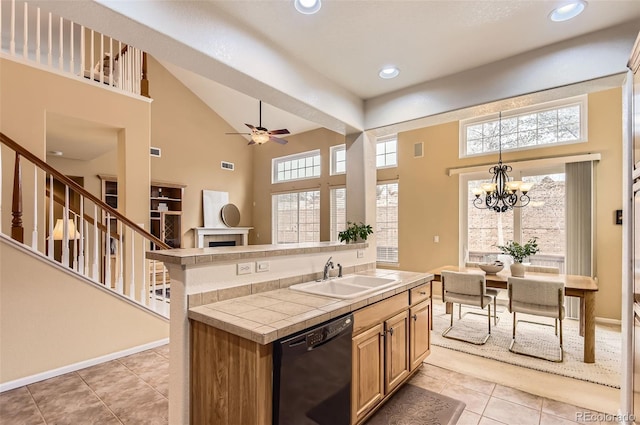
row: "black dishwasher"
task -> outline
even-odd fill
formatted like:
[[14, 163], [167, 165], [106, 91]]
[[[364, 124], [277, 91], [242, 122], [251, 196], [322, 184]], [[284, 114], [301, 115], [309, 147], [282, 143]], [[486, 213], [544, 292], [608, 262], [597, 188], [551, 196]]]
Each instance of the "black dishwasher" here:
[[352, 344], [351, 340], [353, 325], [353, 315], [349, 314], [322, 324], [274, 343], [273, 398], [273, 425], [349, 425], [350, 419], [352, 360]]

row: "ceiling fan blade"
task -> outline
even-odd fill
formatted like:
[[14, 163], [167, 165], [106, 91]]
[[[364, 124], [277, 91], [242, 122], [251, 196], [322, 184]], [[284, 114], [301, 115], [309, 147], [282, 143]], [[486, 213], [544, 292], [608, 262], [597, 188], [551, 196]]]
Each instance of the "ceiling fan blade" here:
[[249, 142], [248, 141], [248, 145], [252, 145], [256, 144], [256, 142], [252, 140]]
[[246, 126], [252, 130], [255, 130], [255, 127], [253, 125], [245, 123]]
[[282, 129], [278, 130], [275, 130], [267, 132], [271, 135], [287, 134], [291, 134], [290, 133], [287, 129]]
[[279, 138], [278, 138], [274, 136], [270, 136], [269, 139], [271, 141], [281, 144], [287, 144], [288, 142], [289, 141]]
[[225, 135], [251, 135], [251, 133], [225, 133]]

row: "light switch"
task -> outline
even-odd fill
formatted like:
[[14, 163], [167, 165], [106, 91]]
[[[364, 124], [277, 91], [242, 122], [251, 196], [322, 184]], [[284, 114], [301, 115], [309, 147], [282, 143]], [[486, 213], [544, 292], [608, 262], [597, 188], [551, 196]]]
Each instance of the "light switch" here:
[[357, 253], [357, 258], [363, 258], [364, 256], [364, 250], [358, 250]]
[[268, 261], [260, 261], [256, 262], [256, 272], [265, 272], [269, 271], [269, 267], [270, 265]]

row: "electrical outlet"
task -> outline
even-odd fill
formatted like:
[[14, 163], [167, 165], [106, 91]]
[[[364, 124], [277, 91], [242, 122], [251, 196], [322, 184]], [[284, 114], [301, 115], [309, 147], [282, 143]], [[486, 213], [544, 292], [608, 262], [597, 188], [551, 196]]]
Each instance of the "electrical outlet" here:
[[363, 250], [358, 250], [357, 253], [357, 258], [364, 258], [364, 255], [365, 251]]
[[237, 266], [237, 274], [239, 275], [248, 274], [252, 273], [252, 263], [238, 263]]
[[270, 265], [268, 261], [260, 261], [256, 262], [256, 272], [265, 272], [269, 271], [269, 269]]

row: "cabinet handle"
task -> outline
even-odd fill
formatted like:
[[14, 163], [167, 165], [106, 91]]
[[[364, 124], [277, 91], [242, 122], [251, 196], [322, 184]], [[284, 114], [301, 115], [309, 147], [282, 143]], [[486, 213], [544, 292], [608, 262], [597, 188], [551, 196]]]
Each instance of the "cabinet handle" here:
[[426, 295], [428, 294], [424, 291], [419, 291], [419, 294], [422, 295]]
[[417, 322], [417, 314], [415, 314], [411, 316], [415, 322], [416, 320]]
[[392, 337], [393, 335], [393, 328], [391, 328], [387, 331], [389, 332]]

